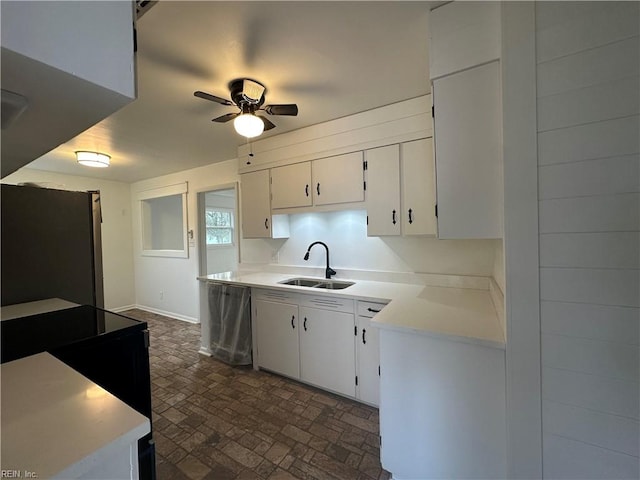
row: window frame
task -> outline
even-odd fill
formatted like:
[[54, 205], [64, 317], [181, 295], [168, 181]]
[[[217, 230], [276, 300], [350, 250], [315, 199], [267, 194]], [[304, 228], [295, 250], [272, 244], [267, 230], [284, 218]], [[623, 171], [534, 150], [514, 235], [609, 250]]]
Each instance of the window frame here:
[[[140, 244], [142, 256], [184, 258], [189, 258], [187, 203], [188, 183], [182, 183], [146, 190], [138, 192], [137, 197], [140, 213]], [[163, 197], [175, 196], [176, 195], [181, 195], [182, 213], [182, 218], [181, 233], [183, 249], [158, 249], [146, 248], [145, 244], [148, 233], [144, 230], [147, 223], [144, 203], [145, 201]]]
[[[205, 206], [205, 244], [208, 249], [212, 249], [234, 247], [236, 244], [235, 217], [233, 208], [221, 207]], [[207, 213], [208, 211], [220, 212], [229, 214], [230, 220], [230, 226], [206, 226]], [[229, 230], [231, 234], [231, 243], [209, 243], [207, 240], [207, 233], [210, 229]]]

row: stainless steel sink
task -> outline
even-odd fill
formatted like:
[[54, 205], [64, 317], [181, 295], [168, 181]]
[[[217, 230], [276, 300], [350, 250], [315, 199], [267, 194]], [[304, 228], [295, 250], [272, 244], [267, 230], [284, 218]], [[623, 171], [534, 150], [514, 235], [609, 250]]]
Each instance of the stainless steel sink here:
[[354, 284], [354, 282], [340, 281], [334, 280], [330, 280], [307, 278], [293, 278], [285, 280], [278, 282], [281, 284], [288, 285], [309, 287], [314, 288], [333, 289], [337, 290], [346, 288]]
[[320, 283], [314, 287], [316, 288], [320, 288], [337, 290], [346, 288], [354, 284], [354, 282], [352, 282], [336, 281], [328, 280], [328, 281]]
[[296, 278], [288, 279], [278, 283], [289, 285], [299, 286], [312, 287], [316, 287], [319, 281], [322, 280], [315, 279]]

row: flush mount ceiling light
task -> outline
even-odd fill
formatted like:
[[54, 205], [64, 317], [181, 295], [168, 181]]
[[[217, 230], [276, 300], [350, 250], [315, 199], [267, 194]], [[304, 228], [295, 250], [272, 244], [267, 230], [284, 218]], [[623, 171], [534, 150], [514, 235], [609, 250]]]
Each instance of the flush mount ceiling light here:
[[77, 162], [82, 165], [92, 167], [104, 168], [109, 166], [111, 156], [101, 153], [86, 151], [76, 151], [75, 154], [76, 154]]
[[234, 118], [234, 127], [237, 133], [248, 138], [256, 137], [262, 134], [264, 130], [264, 123], [262, 119], [251, 113], [244, 113]]

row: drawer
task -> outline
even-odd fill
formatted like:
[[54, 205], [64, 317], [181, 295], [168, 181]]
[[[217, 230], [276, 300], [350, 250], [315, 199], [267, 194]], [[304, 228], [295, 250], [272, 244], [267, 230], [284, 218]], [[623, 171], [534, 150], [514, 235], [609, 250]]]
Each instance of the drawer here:
[[379, 312], [383, 309], [386, 304], [384, 303], [358, 301], [358, 316], [368, 317], [371, 318], [375, 316]]
[[302, 295], [298, 298], [300, 307], [301, 306], [349, 313], [354, 313], [354, 300], [349, 298], [307, 295]]
[[284, 290], [278, 290], [262, 289], [252, 288], [251, 294], [253, 299], [258, 300], [277, 301], [275, 302], [291, 303], [296, 304], [299, 299], [299, 295], [293, 292], [289, 292]]

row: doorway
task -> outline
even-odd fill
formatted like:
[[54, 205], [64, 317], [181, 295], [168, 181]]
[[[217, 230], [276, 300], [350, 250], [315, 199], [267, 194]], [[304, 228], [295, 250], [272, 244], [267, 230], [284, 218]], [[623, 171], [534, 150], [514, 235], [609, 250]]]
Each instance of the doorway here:
[[238, 265], [239, 257], [237, 202], [237, 190], [236, 185], [228, 185], [216, 188], [198, 193], [198, 219], [200, 276], [236, 270]]

